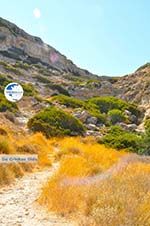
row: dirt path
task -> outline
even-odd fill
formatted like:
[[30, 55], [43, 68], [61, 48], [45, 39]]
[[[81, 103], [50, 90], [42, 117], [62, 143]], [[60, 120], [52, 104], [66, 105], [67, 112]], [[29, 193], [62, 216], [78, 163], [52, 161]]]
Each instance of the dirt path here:
[[75, 223], [69, 222], [65, 219], [57, 216], [51, 213], [49, 213], [44, 209], [45, 208], [40, 206], [35, 202], [40, 192], [41, 187], [44, 182], [53, 174], [56, 168], [56, 166], [55, 166], [51, 169], [45, 170], [40, 172], [36, 172], [31, 174], [26, 175], [22, 178], [16, 181], [15, 184], [7, 188], [4, 188], [0, 190], [0, 225], [3, 226], [75, 226]]

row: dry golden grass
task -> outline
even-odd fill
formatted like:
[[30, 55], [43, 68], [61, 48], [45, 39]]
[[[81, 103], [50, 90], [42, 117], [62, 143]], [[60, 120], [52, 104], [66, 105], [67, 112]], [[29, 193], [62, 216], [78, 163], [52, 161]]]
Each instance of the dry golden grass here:
[[[0, 137], [0, 153], [17, 153], [38, 154], [39, 158], [38, 167], [51, 166], [51, 163], [55, 160], [60, 160], [60, 167], [53, 177], [44, 185], [43, 190], [39, 198], [39, 203], [46, 206], [50, 210], [54, 211], [63, 215], [77, 216], [80, 225], [85, 226], [119, 226], [123, 225], [130, 226], [150, 226], [150, 164], [136, 155], [129, 154], [123, 151], [119, 152], [113, 149], [109, 149], [102, 145], [96, 143], [94, 138], [68, 138], [68, 137], [61, 139], [55, 138], [47, 140], [41, 133], [39, 133], [32, 135], [20, 135], [16, 137], [9, 131], [5, 127], [6, 133], [3, 131]], [[31, 171], [34, 167], [30, 164], [4, 164], [0, 166], [0, 186], [12, 182], [14, 178], [22, 176], [27, 171]]]
[[30, 172], [37, 167], [39, 168], [47, 166], [51, 166], [52, 160], [52, 149], [51, 142], [45, 138], [42, 134], [38, 133], [33, 135], [19, 135], [15, 136], [8, 128], [4, 127], [0, 127], [0, 154], [38, 154], [38, 160], [39, 160], [37, 164], [29, 163], [21, 163], [1, 164], [0, 167], [0, 186], [8, 184], [12, 182], [15, 178], [23, 176], [25, 172]]
[[57, 158], [60, 157], [60, 167], [54, 176], [44, 185], [42, 193], [39, 199], [39, 203], [46, 206], [49, 210], [54, 211], [60, 214], [72, 215], [78, 217], [75, 219], [79, 219], [79, 225], [86, 226], [119, 226], [123, 225], [130, 226], [150, 226], [150, 164], [136, 156], [131, 154], [126, 155], [124, 151], [119, 152], [112, 149], [108, 149], [102, 145], [97, 144], [92, 140], [87, 140], [80, 138], [65, 138], [60, 140], [53, 140], [53, 145], [55, 146], [57, 153]]
[[42, 134], [43, 133], [36, 133], [36, 134], [25, 136], [16, 141], [16, 147], [18, 151], [18, 152], [23, 153], [34, 154], [38, 154], [38, 165], [41, 166], [50, 166], [52, 162], [53, 154], [53, 148], [51, 144], [51, 141], [45, 138]]
[[103, 172], [119, 160], [123, 156], [125, 155], [125, 152], [119, 152], [113, 149], [107, 149], [105, 146], [95, 143], [95, 141], [90, 139], [76, 138], [66, 138], [53, 140], [53, 144], [56, 148], [57, 153], [55, 157], [60, 159], [60, 167], [57, 173], [53, 178], [49, 180], [47, 184], [44, 188], [40, 200], [42, 203], [46, 202], [48, 206], [56, 211], [65, 212], [65, 213], [79, 209], [80, 204], [83, 210], [84, 198], [83, 198], [87, 193], [87, 189], [90, 189], [84, 183], [82, 187], [82, 183], [75, 186], [71, 184], [65, 186], [66, 178], [70, 181], [74, 183], [74, 179], [77, 180], [96, 175]]

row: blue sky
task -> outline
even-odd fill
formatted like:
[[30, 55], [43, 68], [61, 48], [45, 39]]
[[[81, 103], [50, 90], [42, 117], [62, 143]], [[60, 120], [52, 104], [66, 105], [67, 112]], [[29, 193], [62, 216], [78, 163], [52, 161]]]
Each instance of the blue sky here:
[[148, 0], [90, 0], [38, 0], [0, 0], [0, 16], [15, 23], [32, 35], [40, 36], [44, 41], [54, 47], [69, 58], [80, 67], [85, 68], [96, 74], [103, 75], [116, 76], [126, 74], [134, 71], [143, 64], [150, 61], [150, 28], [150, 1]]

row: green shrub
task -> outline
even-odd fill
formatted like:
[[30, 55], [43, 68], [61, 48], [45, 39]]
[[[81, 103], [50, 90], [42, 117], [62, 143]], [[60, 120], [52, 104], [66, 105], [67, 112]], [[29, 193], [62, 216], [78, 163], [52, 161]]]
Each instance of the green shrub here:
[[7, 111], [16, 112], [16, 110], [18, 110], [16, 103], [10, 102], [6, 100], [3, 94], [0, 94], [0, 112], [6, 112]]
[[145, 122], [145, 126], [144, 124], [145, 128], [145, 132], [142, 137], [143, 138], [142, 142], [142, 146], [140, 152], [141, 154], [145, 154], [150, 155], [150, 119], [147, 119]]
[[114, 124], [119, 123], [117, 122], [122, 122], [126, 121], [126, 118], [124, 114], [121, 110], [116, 109], [112, 109], [114, 110], [110, 110], [108, 113], [108, 116], [111, 123]]
[[150, 119], [146, 119], [148, 120], [145, 120], [144, 125], [146, 133], [150, 133]]
[[24, 95], [27, 96], [35, 96], [37, 93], [37, 91], [36, 91], [34, 86], [31, 84], [30, 83], [26, 84], [28, 83], [24, 84], [26, 83], [22, 84], [24, 92]]
[[99, 109], [101, 113], [109, 113], [107, 112], [113, 109], [116, 109], [124, 111], [126, 109], [130, 111], [131, 113], [136, 115], [137, 117], [140, 113], [140, 111], [138, 110], [136, 105], [128, 103], [125, 101], [121, 99], [115, 97], [109, 96], [106, 96], [102, 97], [96, 97], [89, 99], [89, 103], [95, 104]]
[[89, 101], [83, 101], [79, 99], [72, 97], [70, 97], [62, 95], [57, 95], [52, 98], [52, 101], [56, 101], [61, 104], [67, 106], [65, 107], [76, 108], [82, 108], [89, 112], [90, 115], [96, 117], [97, 117], [98, 121], [98, 123], [102, 123], [106, 124], [106, 116], [105, 114], [101, 114], [98, 107], [95, 104], [91, 103], [87, 102]]
[[20, 68], [26, 70], [30, 69], [31, 67], [32, 66], [26, 63], [20, 62], [16, 62], [14, 65], [14, 67]]
[[73, 97], [69, 97], [64, 95], [59, 95], [55, 96], [51, 99], [55, 101], [56, 101], [61, 104], [67, 106], [67, 107], [76, 108], [84, 107], [85, 104], [84, 101], [81, 100]]
[[126, 149], [133, 152], [139, 153], [141, 148], [142, 141], [142, 137], [134, 133], [128, 132], [123, 130], [121, 127], [117, 126], [111, 126], [107, 134], [102, 138], [100, 142], [103, 143], [108, 146], [111, 147], [118, 149]]
[[80, 121], [69, 114], [57, 108], [53, 107], [49, 107], [40, 112], [32, 118], [30, 119], [28, 123], [28, 127], [33, 131], [35, 132], [39, 131], [41, 132], [48, 137], [54, 136], [73, 135], [74, 133], [77, 134], [82, 135], [84, 131], [84, 127]]

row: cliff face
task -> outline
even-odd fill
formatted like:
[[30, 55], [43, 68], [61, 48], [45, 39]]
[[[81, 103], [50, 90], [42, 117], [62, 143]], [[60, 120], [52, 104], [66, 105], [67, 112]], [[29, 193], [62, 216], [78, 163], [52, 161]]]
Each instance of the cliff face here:
[[70, 72], [76, 75], [87, 76], [91, 76], [93, 75], [86, 70], [83, 70], [79, 68], [58, 51], [52, 47], [44, 43], [40, 38], [32, 36], [26, 33], [26, 32], [19, 28], [14, 24], [2, 18], [0, 18], [0, 52], [1, 58], [6, 57], [10, 59], [11, 60], [20, 60], [26, 63], [32, 64], [36, 64], [39, 63], [59, 71], [62, 72]]

